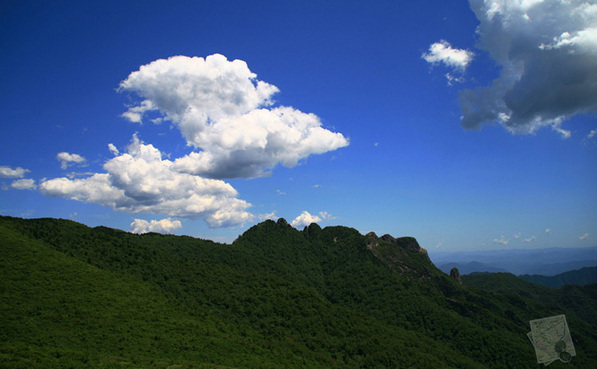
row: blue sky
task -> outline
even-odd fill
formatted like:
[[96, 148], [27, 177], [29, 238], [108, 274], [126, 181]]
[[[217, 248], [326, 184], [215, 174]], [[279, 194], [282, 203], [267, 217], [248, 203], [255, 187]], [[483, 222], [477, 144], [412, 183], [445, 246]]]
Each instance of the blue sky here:
[[69, 218], [91, 226], [103, 225], [136, 232], [159, 231], [230, 242], [250, 226], [267, 218], [283, 217], [300, 229], [314, 219], [322, 226], [341, 224], [366, 232], [416, 237], [429, 252], [449, 250], [592, 246], [597, 244], [597, 47], [597, 3], [593, 1], [526, 0], [394, 2], [390, 1], [112, 1], [8, 1], [0, 5], [0, 70], [4, 78], [0, 86], [0, 215]]

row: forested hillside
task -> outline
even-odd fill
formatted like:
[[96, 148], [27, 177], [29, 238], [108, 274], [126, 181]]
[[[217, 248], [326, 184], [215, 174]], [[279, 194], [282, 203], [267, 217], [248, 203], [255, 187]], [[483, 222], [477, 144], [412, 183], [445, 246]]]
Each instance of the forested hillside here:
[[576, 287], [558, 298], [542, 293], [541, 286], [527, 283], [524, 290], [494, 292], [459, 284], [434, 267], [415, 239], [360, 234], [352, 228], [310, 226], [299, 232], [282, 220], [259, 223], [229, 245], [187, 237], [152, 234], [136, 235], [104, 227], [90, 228], [68, 220], [0, 218], [0, 366], [8, 368], [91, 367], [188, 368], [527, 368], [537, 365], [534, 351], [526, 336], [531, 319], [566, 313], [578, 354], [568, 366], [557, 362], [550, 367], [597, 367], [597, 323], [587, 306], [595, 300], [595, 286]]

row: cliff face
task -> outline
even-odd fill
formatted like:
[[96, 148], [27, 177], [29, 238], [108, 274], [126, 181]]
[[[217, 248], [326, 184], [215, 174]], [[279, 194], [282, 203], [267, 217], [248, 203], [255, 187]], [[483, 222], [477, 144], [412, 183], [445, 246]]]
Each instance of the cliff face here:
[[433, 264], [429, 258], [427, 251], [419, 245], [416, 239], [412, 237], [405, 237], [395, 238], [388, 234], [378, 237], [375, 233], [371, 232], [366, 235], [368, 241], [366, 246], [373, 254], [373, 255], [386, 264], [396, 272], [410, 279], [415, 279], [420, 280], [429, 279], [434, 275], [436, 275], [439, 271]]

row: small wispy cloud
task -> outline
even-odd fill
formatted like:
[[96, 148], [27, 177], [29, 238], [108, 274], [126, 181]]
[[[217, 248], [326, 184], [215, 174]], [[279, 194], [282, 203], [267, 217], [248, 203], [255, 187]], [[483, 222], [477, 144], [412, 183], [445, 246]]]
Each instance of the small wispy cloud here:
[[589, 233], [586, 233], [579, 237], [580, 240], [584, 240], [588, 238], [589, 237]]
[[551, 125], [552, 130], [558, 133], [562, 136], [563, 139], [567, 139], [571, 137], [572, 133], [570, 130], [563, 129], [561, 126], [563, 119], [559, 118], [554, 120], [554, 121]]
[[272, 211], [274, 212], [259, 215], [257, 218], [263, 220], [276, 220], [279, 218], [276, 214], [276, 211]]
[[462, 76], [458, 77], [450, 73], [446, 73], [445, 76], [446, 77], [448, 86], [453, 86], [455, 82], [456, 83], [464, 83], [465, 81], [465, 80]]
[[498, 238], [494, 238], [493, 242], [499, 244], [503, 245], [507, 245], [509, 244], [509, 240], [504, 237], [506, 236], [502, 235], [501, 236], [498, 240]]
[[37, 188], [37, 185], [35, 184], [35, 180], [31, 179], [18, 179], [20, 180], [13, 181], [11, 185], [12, 188], [22, 190], [33, 190]]
[[324, 220], [330, 220], [338, 218], [332, 215], [326, 211], [323, 211], [319, 213], [319, 216]]
[[525, 238], [524, 241], [528, 243], [532, 242], [536, 240], [536, 236], [534, 235], [528, 238]]
[[85, 164], [86, 163], [86, 159], [80, 155], [76, 154], [72, 154], [67, 152], [61, 152], [57, 154], [57, 160], [60, 161], [61, 165], [61, 169], [65, 170], [66, 169], [70, 166], [75, 164], [81, 166]]
[[549, 228], [547, 228], [545, 231], [545, 233], [549, 234], [553, 231]]
[[0, 166], [0, 178], [20, 178], [24, 177], [25, 173], [29, 172], [29, 170], [19, 167], [18, 167], [14, 169], [10, 167], [6, 166]]
[[72, 172], [67, 173], [64, 175], [70, 179], [71, 179], [79, 177], [86, 177], [91, 176], [95, 174], [94, 172], [76, 172], [72, 171]]
[[119, 151], [117, 147], [114, 144], [110, 143], [109, 142], [108, 147], [109, 151], [115, 156], [118, 156], [120, 152]]
[[275, 191], [280, 195], [286, 195], [287, 193], [282, 191], [278, 189]]
[[521, 237], [521, 233], [520, 232], [518, 233], [513, 235], [514, 239], [519, 239]]

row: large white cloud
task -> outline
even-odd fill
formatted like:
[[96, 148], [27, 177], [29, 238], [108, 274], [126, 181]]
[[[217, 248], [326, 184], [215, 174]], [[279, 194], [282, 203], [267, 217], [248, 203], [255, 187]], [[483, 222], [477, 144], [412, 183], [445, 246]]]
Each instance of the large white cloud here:
[[293, 167], [302, 159], [312, 154], [320, 154], [347, 144], [346, 140], [341, 134], [332, 132], [321, 127], [321, 121], [313, 114], [306, 114], [289, 107], [279, 107], [272, 109], [256, 109], [234, 119], [226, 119], [215, 122], [197, 136], [204, 151], [192, 153], [175, 161], [176, 170], [216, 178], [253, 177], [267, 175], [267, 171], [280, 163], [287, 167]]
[[166, 233], [170, 233], [175, 230], [182, 228], [182, 223], [178, 220], [172, 220], [170, 217], [165, 219], [148, 221], [141, 219], [136, 219], [131, 223], [132, 231], [130, 232], [137, 233], [145, 233], [149, 232]]
[[19, 167], [18, 167], [14, 169], [8, 166], [0, 166], [0, 178], [20, 178], [24, 177], [25, 173], [29, 172], [29, 170]]
[[348, 145], [348, 140], [341, 134], [324, 129], [318, 117], [313, 114], [307, 114], [290, 107], [272, 107], [272, 95], [279, 91], [277, 87], [257, 79], [255, 74], [250, 71], [246, 63], [240, 60], [229, 61], [223, 55], [215, 54], [206, 58], [179, 56], [157, 60], [130, 74], [120, 85], [120, 90], [134, 92], [143, 99], [139, 104], [130, 108], [122, 115], [134, 122], [141, 122], [147, 112], [157, 113], [177, 126], [188, 144], [200, 150], [177, 160], [175, 166], [176, 170], [212, 178], [246, 178], [267, 175], [272, 168], [279, 164], [291, 167], [312, 154], [320, 154]]
[[490, 86], [462, 91], [459, 98], [462, 111], [462, 127], [469, 129], [479, 129], [482, 124], [499, 123], [513, 133], [531, 133], [542, 127], [551, 126], [567, 138], [571, 132], [559, 128], [563, 121], [577, 114], [597, 111], [597, 2], [583, 0], [468, 0], [480, 23], [477, 31], [479, 36], [478, 47], [487, 51], [501, 68], [500, 75]]
[[63, 177], [40, 182], [39, 188], [45, 195], [65, 197], [75, 200], [93, 203], [111, 207], [117, 210], [133, 213], [143, 213], [164, 214], [168, 216], [197, 219], [204, 219], [211, 227], [234, 226], [251, 220], [253, 216], [245, 210], [251, 205], [237, 198], [237, 191], [230, 185], [220, 180], [204, 178], [172, 170], [173, 162], [169, 160], [163, 160], [160, 151], [150, 144], [144, 144], [135, 135], [126, 152], [109, 160], [104, 165], [105, 173], [98, 173], [86, 178], [69, 179]]
[[[229, 61], [223, 56], [216, 54], [206, 58], [178, 56], [154, 61], [131, 73], [119, 86], [119, 91], [130, 92], [142, 98], [122, 115], [131, 121], [142, 124], [146, 118], [153, 122], [168, 120], [179, 129], [187, 144], [198, 149], [185, 156], [171, 159], [163, 159], [161, 152], [152, 145], [143, 143], [134, 135], [131, 144], [122, 152], [112, 143], [107, 147], [114, 156], [103, 164], [104, 173], [90, 173], [86, 178], [71, 176], [40, 181], [39, 188], [43, 194], [108, 206], [116, 210], [132, 213], [158, 214], [176, 218], [204, 219], [210, 227], [235, 226], [261, 217], [246, 211], [252, 205], [238, 198], [238, 192], [221, 178], [255, 177], [267, 175], [278, 164], [291, 167], [310, 155], [323, 153], [348, 145], [348, 140], [342, 135], [323, 128], [320, 119], [313, 114], [307, 114], [290, 107], [273, 107], [272, 95], [279, 91], [276, 87], [257, 79], [245, 62], [239, 60]], [[169, 219], [149, 222], [137, 218], [132, 224], [134, 232], [175, 229], [180, 223]], [[82, 156], [64, 152], [57, 155], [64, 169], [73, 164], [81, 165], [87, 163]]]

